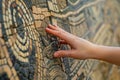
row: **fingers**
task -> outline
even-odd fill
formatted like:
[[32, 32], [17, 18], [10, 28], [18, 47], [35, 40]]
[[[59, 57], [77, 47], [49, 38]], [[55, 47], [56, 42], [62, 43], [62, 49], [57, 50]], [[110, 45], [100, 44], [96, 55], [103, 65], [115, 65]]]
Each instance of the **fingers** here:
[[69, 44], [64, 40], [60, 40], [59, 43], [62, 44]]
[[56, 27], [58, 26], [53, 26], [50, 24], [47, 26], [51, 29], [56, 30]]
[[59, 50], [61, 51], [57, 51], [54, 53], [54, 57], [59, 57], [57, 58], [62, 57], [73, 57], [76, 51], [74, 50]]
[[[58, 27], [57, 27], [50, 25], [48, 25], [50, 26], [46, 28], [46, 31], [51, 34], [52, 34], [57, 37], [58, 37], [62, 40], [66, 41], [66, 42], [63, 42], [63, 45], [65, 43], [66, 44], [67, 41], [67, 43], [68, 44], [73, 48], [76, 48], [78, 43], [77, 42], [76, 40], [79, 39], [77, 37], [69, 33]], [[50, 28], [49, 29], [49, 27], [50, 27]], [[56, 28], [53, 28], [54, 27]]]
[[56, 36], [59, 36], [57, 35], [58, 31], [51, 29], [47, 27], [46, 30], [47, 32]]
[[49, 24], [47, 28], [46, 29], [47, 32], [56, 36], [59, 37], [60, 33], [59, 35], [60, 31], [56, 28], [59, 28]]
[[64, 40], [69, 43], [73, 43], [75, 38], [74, 37], [73, 35], [67, 32], [60, 28], [56, 26], [48, 25], [50, 26], [46, 28], [46, 30], [47, 32], [56, 36], [63, 40]]

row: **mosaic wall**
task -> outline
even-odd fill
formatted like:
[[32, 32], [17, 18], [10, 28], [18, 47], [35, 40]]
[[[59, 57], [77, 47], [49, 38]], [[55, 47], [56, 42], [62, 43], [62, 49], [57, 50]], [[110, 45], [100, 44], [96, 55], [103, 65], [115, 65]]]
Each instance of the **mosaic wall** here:
[[45, 32], [45, 29], [49, 23], [51, 24], [58, 25], [62, 28], [71, 33], [80, 37], [88, 40], [97, 44], [99, 44], [119, 46], [118, 43], [120, 40], [119, 30], [120, 22], [119, 0], [65, 0], [0, 0], [0, 80], [96, 80], [95, 75], [98, 76], [92, 71], [99, 62], [94, 60], [78, 60], [70, 58], [53, 58], [53, 53], [59, 49], [69, 49], [69, 46], [64, 45], [58, 46], [58, 41], [59, 39], [52, 35]]

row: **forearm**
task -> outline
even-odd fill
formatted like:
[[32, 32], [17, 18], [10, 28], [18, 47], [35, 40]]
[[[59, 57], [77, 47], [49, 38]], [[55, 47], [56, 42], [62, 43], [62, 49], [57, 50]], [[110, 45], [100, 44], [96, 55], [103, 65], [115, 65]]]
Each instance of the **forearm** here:
[[93, 54], [92, 58], [105, 61], [115, 64], [120, 65], [120, 47], [113, 47], [103, 46], [95, 45], [94, 50], [93, 48], [93, 52], [94, 56]]

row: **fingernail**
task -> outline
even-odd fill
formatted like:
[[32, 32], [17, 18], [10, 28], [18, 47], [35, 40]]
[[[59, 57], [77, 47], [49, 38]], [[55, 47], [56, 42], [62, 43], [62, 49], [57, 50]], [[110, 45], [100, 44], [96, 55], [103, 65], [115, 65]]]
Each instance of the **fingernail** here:
[[49, 28], [45, 28], [46, 32]]
[[54, 53], [54, 57], [58, 57], [58, 53]]
[[48, 26], [52, 26], [50, 23]]

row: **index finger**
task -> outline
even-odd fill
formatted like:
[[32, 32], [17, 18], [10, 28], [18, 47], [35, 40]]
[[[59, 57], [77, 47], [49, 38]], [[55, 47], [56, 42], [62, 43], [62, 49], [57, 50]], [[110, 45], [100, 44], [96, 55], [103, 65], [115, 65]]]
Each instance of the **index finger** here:
[[[64, 40], [70, 44], [71, 44], [75, 41], [75, 37], [71, 34], [65, 31], [58, 27], [54, 28], [55, 29], [49, 28], [50, 26], [46, 28], [46, 30], [47, 32], [56, 36]], [[52, 25], [51, 27], [53, 27]]]

